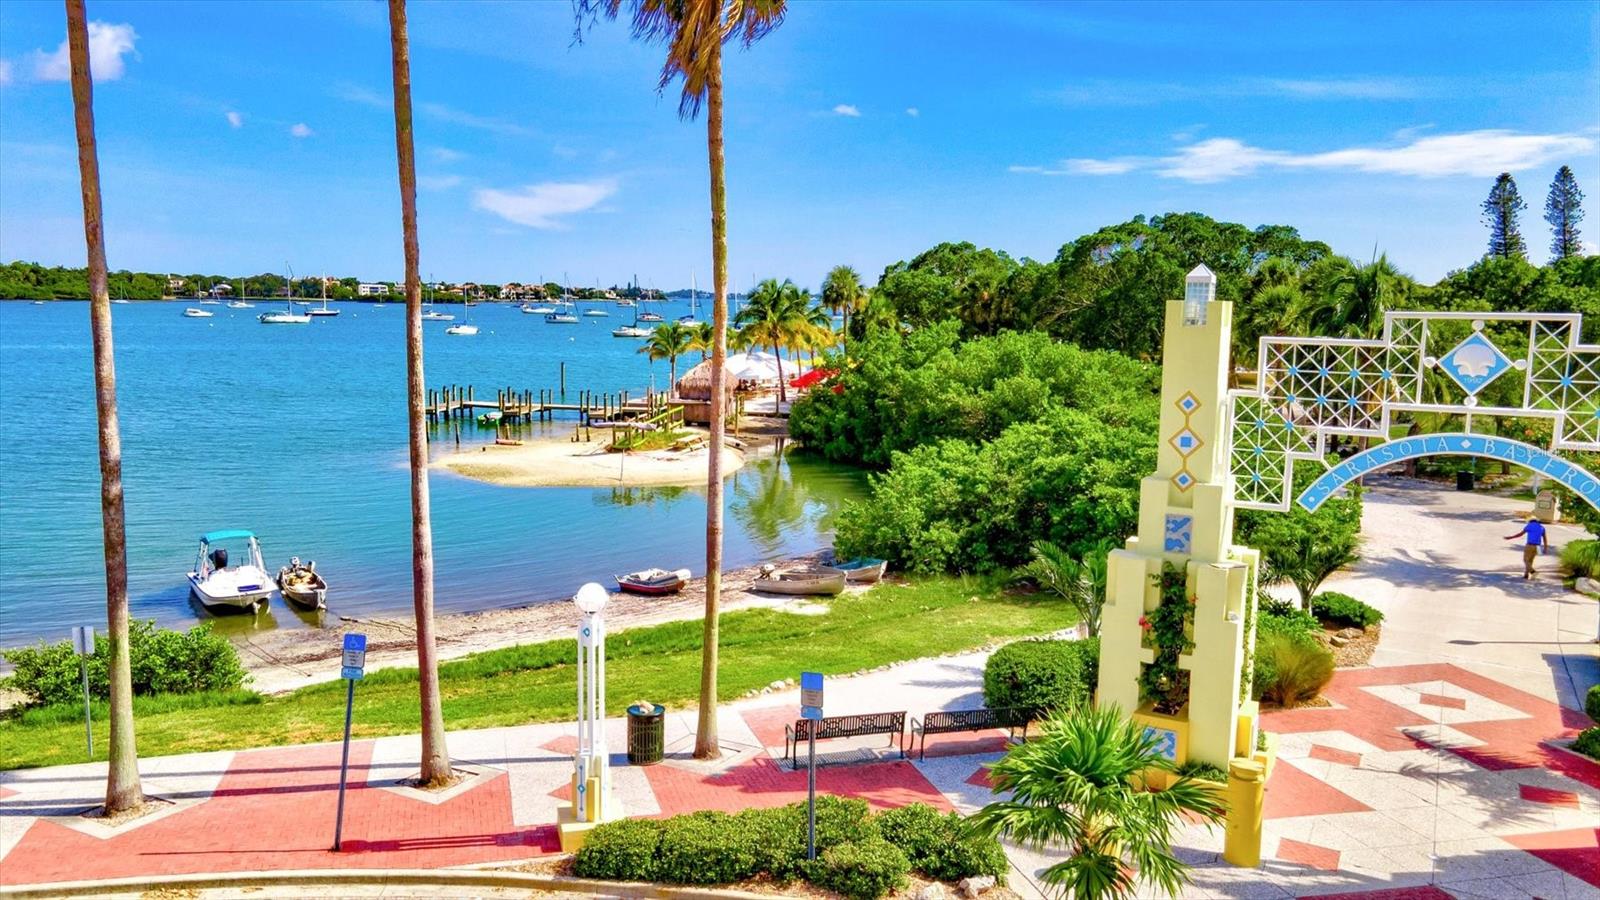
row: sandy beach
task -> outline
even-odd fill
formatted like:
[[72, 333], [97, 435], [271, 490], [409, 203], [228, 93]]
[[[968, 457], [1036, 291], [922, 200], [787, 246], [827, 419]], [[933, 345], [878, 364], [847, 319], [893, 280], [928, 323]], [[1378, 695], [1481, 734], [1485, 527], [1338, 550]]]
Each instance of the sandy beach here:
[[[366, 671], [415, 665], [415, 630], [410, 616], [341, 619], [330, 615], [328, 626], [320, 632], [286, 629], [234, 639], [242, 662], [252, 675], [249, 688], [266, 693], [277, 693], [339, 678], [338, 654], [344, 632], [359, 632], [368, 635]], [[572, 636], [581, 614], [564, 598], [514, 608], [437, 616], [437, 644], [442, 661], [487, 650]], [[703, 617], [705, 597], [704, 577], [691, 580], [678, 595], [657, 598], [615, 593], [605, 612], [609, 631]], [[824, 599], [757, 594], [749, 591], [760, 565], [724, 572], [722, 611], [762, 607], [791, 608], [798, 612], [825, 609]], [[802, 559], [819, 559], [820, 552]]]
[[[470, 478], [509, 487], [574, 486], [647, 486], [704, 484], [710, 449], [704, 444], [686, 451], [660, 450], [623, 453], [608, 452], [603, 441], [575, 442], [566, 437], [528, 442], [519, 446], [489, 445], [453, 453], [434, 462], [433, 466]], [[744, 465], [745, 453], [731, 445], [723, 447], [723, 472], [730, 473]]]

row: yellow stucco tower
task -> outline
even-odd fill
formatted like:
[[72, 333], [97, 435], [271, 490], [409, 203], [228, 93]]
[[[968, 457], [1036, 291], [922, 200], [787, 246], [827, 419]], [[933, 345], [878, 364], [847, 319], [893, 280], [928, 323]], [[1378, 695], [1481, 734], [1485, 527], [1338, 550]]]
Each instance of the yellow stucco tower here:
[[[1197, 760], [1229, 772], [1232, 764], [1256, 755], [1256, 704], [1249, 700], [1246, 666], [1252, 645], [1258, 559], [1256, 551], [1232, 544], [1233, 490], [1228, 457], [1227, 377], [1230, 365], [1232, 303], [1215, 301], [1216, 276], [1200, 265], [1186, 277], [1184, 299], [1168, 301], [1165, 312], [1160, 430], [1156, 472], [1142, 481], [1138, 532], [1109, 558], [1106, 605], [1103, 614], [1097, 702], [1117, 706], [1145, 723], [1160, 739], [1163, 753], [1178, 765]], [[1151, 626], [1165, 593], [1169, 602], [1193, 602], [1192, 611], [1184, 617], [1185, 642], [1176, 667], [1189, 678], [1186, 701], [1175, 709], [1157, 710], [1151, 696], [1141, 696], [1140, 674], [1157, 660], [1163, 641], [1175, 642]], [[1163, 591], [1163, 570], [1169, 564], [1168, 589]]]

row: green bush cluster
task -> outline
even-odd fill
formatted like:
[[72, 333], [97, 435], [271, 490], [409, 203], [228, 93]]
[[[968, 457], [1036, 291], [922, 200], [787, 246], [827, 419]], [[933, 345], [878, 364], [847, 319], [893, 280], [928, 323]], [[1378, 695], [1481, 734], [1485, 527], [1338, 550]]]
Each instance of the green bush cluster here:
[[1099, 638], [1081, 640], [1023, 640], [1004, 645], [990, 655], [985, 665], [983, 684], [984, 704], [991, 709], [1019, 709], [1035, 716], [1053, 710], [1082, 708], [1089, 703], [1097, 682], [1099, 651]]
[[1560, 562], [1573, 576], [1593, 578], [1600, 577], [1600, 540], [1571, 540], [1560, 549]]
[[[152, 620], [134, 620], [129, 629], [130, 670], [133, 693], [137, 696], [231, 690], [242, 685], [247, 675], [232, 644], [212, 630], [208, 622], [184, 631], [159, 629]], [[81, 702], [82, 682], [79, 657], [74, 653], [70, 640], [7, 650], [0, 654], [15, 668], [8, 685], [44, 705]], [[110, 642], [108, 636], [96, 634], [95, 653], [86, 659], [91, 696], [109, 699]]]
[[1585, 695], [1585, 711], [1588, 716], [1597, 723], [1600, 723], [1600, 684], [1590, 686]]
[[1175, 773], [1182, 777], [1187, 777], [1225, 784], [1228, 782], [1228, 773], [1220, 767], [1207, 763], [1191, 760], [1178, 767]]
[[865, 800], [824, 795], [817, 797], [816, 836], [818, 860], [805, 860], [806, 816], [804, 803], [732, 813], [701, 811], [660, 820], [621, 820], [596, 827], [574, 858], [573, 873], [586, 878], [707, 885], [738, 882], [765, 875], [782, 884], [801, 878], [847, 897], [874, 900], [904, 884], [906, 874], [914, 870], [936, 880], [953, 881], [973, 875], [1004, 875], [1007, 860], [995, 840], [968, 834], [960, 815], [943, 815], [920, 803], [873, 816]]
[[1600, 761], [1600, 725], [1595, 725], [1582, 731], [1572, 745], [1571, 749]]
[[883, 839], [903, 851], [912, 869], [933, 880], [954, 881], [976, 875], [990, 875], [1000, 879], [1007, 871], [1008, 863], [998, 843], [991, 839], [967, 834], [964, 818], [953, 812], [942, 814], [926, 804], [915, 803], [883, 812], [876, 819]]
[[1363, 602], [1343, 593], [1333, 592], [1324, 592], [1315, 596], [1311, 602], [1311, 611], [1314, 616], [1323, 621], [1342, 626], [1356, 627], [1364, 629], [1380, 623], [1384, 617], [1382, 612]]
[[1270, 602], [1262, 605], [1258, 622], [1252, 681], [1252, 697], [1287, 707], [1313, 699], [1332, 678], [1334, 667], [1333, 655], [1315, 636], [1321, 629], [1320, 623], [1311, 615], [1290, 605], [1282, 606]]

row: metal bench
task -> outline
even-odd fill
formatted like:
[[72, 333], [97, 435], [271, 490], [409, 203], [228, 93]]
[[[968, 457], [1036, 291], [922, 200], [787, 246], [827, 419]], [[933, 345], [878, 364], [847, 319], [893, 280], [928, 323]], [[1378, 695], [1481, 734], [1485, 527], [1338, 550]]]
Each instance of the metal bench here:
[[814, 726], [816, 740], [884, 734], [889, 736], [889, 746], [893, 748], [898, 740], [901, 745], [901, 756], [905, 756], [903, 739], [906, 716], [906, 711], [898, 711], [856, 715], [826, 717], [818, 720], [800, 719], [791, 726], [785, 725], [785, 759], [789, 760], [795, 768], [799, 768], [798, 751], [800, 744], [809, 740]]
[[[1011, 738], [1016, 738], [1018, 725], [1023, 730], [1021, 735], [1025, 740], [1029, 721], [1032, 717], [1027, 710], [1009, 708], [995, 709], [982, 708], [973, 710], [939, 711], [926, 714], [922, 720], [912, 718], [909, 738], [912, 748], [918, 748], [917, 739], [921, 736], [921, 743], [918, 752], [919, 759], [925, 759], [926, 739], [927, 735], [978, 731], [999, 728], [1008, 728]], [[904, 745], [901, 754], [905, 755]]]

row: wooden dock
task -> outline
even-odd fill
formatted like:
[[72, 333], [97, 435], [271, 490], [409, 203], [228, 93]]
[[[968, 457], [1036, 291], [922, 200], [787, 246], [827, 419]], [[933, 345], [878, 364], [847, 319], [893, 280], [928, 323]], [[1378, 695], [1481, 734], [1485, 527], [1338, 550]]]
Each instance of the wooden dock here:
[[475, 418], [482, 413], [497, 412], [499, 423], [511, 424], [554, 420], [557, 414], [574, 413], [580, 426], [586, 427], [593, 421], [613, 421], [652, 417], [659, 414], [667, 404], [663, 394], [648, 394], [643, 397], [631, 397], [628, 391], [611, 392], [577, 391], [573, 401], [551, 389], [517, 391], [510, 387], [496, 389], [493, 399], [478, 399], [474, 386], [452, 385], [426, 391], [424, 411], [430, 424]]

